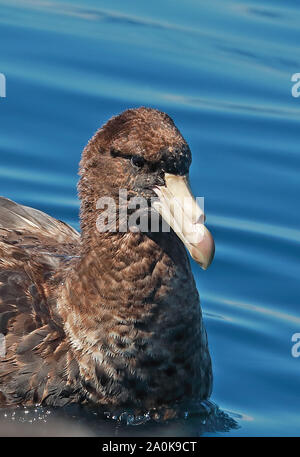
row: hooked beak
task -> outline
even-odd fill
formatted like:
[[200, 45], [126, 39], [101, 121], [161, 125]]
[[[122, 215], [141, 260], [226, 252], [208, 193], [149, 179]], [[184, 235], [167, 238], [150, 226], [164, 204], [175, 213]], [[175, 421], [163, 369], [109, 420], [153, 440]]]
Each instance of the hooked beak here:
[[160, 200], [153, 202], [153, 206], [159, 213], [167, 224], [170, 226], [185, 245], [192, 257], [204, 270], [208, 268], [213, 259], [215, 250], [214, 240], [211, 234], [204, 225], [205, 220], [205, 216], [203, 211], [198, 204], [191, 191], [189, 184], [188, 175], [181, 176], [165, 173], [165, 186], [155, 186], [153, 189]]

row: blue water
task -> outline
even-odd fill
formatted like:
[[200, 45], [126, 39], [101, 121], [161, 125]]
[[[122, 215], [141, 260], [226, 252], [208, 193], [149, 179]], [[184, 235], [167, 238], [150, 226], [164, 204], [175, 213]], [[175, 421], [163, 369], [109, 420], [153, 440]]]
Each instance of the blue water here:
[[[98, 127], [111, 116], [129, 107], [152, 106], [167, 112], [174, 120], [191, 146], [193, 157], [191, 180], [194, 194], [204, 196], [208, 225], [215, 237], [217, 255], [210, 269], [204, 272], [194, 264], [193, 268], [201, 298], [214, 368], [214, 387], [212, 400], [237, 421], [238, 428], [213, 432], [194, 420], [177, 426], [200, 434], [246, 436], [300, 435], [300, 358], [291, 357], [292, 335], [300, 330], [299, 264], [300, 254], [299, 168], [300, 164], [300, 99], [291, 96], [291, 75], [300, 71], [300, 8], [296, 1], [254, 0], [237, 1], [157, 0], [146, 2], [116, 0], [110, 3], [100, 0], [28, 1], [0, 0], [0, 70], [7, 78], [7, 98], [0, 98], [0, 194], [27, 205], [33, 206], [69, 223], [78, 229], [77, 168], [82, 148]], [[110, 426], [99, 420], [99, 435]]]

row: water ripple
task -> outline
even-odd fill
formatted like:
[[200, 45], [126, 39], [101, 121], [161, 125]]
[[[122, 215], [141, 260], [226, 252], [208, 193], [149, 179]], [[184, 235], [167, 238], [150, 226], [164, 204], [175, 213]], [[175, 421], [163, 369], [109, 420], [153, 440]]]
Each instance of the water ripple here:
[[300, 239], [300, 230], [294, 229], [287, 227], [276, 225], [272, 225], [260, 222], [239, 219], [228, 217], [214, 215], [210, 215], [209, 218], [208, 223], [216, 226], [221, 227], [227, 228], [233, 230], [249, 232], [258, 234], [263, 235], [267, 237], [279, 238], [287, 241], [291, 241], [299, 243]]
[[262, 314], [265, 316], [269, 316], [278, 320], [282, 321], [291, 322], [294, 324], [300, 324], [300, 317], [286, 313], [285, 313], [272, 309], [272, 306], [268, 307], [255, 304], [247, 303], [241, 301], [223, 298], [223, 297], [212, 294], [206, 293], [205, 296], [205, 300], [211, 301], [215, 303], [219, 303], [231, 307], [235, 307], [249, 311], [256, 314]]

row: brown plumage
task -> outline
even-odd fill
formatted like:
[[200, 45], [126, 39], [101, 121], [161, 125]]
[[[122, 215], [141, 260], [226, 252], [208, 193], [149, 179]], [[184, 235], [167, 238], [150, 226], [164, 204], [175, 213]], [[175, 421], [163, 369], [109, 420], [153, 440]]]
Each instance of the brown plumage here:
[[101, 211], [97, 209], [97, 200], [102, 196], [112, 196], [116, 202], [119, 225], [122, 204], [118, 200], [119, 188], [127, 189], [129, 196], [154, 197], [154, 186], [165, 186], [165, 172], [180, 176], [187, 175], [191, 160], [189, 147], [169, 116], [154, 109], [140, 108], [126, 111], [110, 120], [95, 135], [84, 149], [80, 166], [79, 194], [81, 201], [81, 236], [69, 226], [36, 210], [22, 206], [4, 198], [0, 199], [0, 331], [6, 336], [7, 355], [0, 360], [0, 406], [40, 404], [62, 406], [72, 402], [93, 403], [114, 409], [129, 407], [140, 412], [155, 408], [168, 408], [187, 400], [207, 398], [211, 394], [212, 374], [206, 334], [202, 321], [199, 298], [184, 245], [172, 230], [168, 233], [99, 232], [96, 228], [96, 221]]

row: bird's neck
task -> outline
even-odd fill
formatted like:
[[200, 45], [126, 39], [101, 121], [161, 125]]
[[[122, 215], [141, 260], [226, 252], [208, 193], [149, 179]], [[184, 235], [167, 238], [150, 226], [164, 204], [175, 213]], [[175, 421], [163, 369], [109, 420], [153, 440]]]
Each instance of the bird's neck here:
[[184, 247], [174, 233], [159, 233], [155, 234], [135, 233], [108, 233], [91, 233], [83, 239], [88, 245], [83, 244], [81, 256], [68, 274], [64, 283], [59, 308], [66, 326], [66, 330], [73, 334], [73, 341], [79, 338], [90, 339], [91, 345], [100, 340], [106, 328], [113, 332], [120, 328], [123, 324], [133, 328], [133, 324], [140, 322], [150, 331], [155, 326], [153, 316], [171, 313], [173, 305], [177, 306], [176, 297], [180, 288], [184, 298], [180, 301], [194, 299], [198, 297], [186, 252]]
[[84, 316], [90, 316], [93, 320], [96, 316], [101, 320], [104, 314], [112, 312], [121, 318], [139, 320], [152, 310], [162, 298], [172, 293], [172, 289], [175, 285], [172, 279], [177, 278], [176, 285], [187, 277], [192, 278], [189, 263], [185, 249], [174, 233], [159, 233], [155, 234], [145, 233], [112, 233], [108, 232], [104, 233], [84, 233], [80, 257], [69, 273], [64, 284], [64, 293], [73, 311]]

